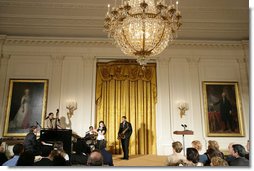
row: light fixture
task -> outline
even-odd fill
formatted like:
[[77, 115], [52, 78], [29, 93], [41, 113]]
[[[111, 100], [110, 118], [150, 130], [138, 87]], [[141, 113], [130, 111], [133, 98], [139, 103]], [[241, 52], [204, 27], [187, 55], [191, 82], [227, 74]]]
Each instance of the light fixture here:
[[70, 118], [73, 116], [74, 112], [75, 109], [76, 111], [77, 107], [77, 102], [74, 100], [67, 100], [66, 107], [66, 109], [70, 110], [67, 112], [67, 116]]
[[185, 115], [185, 113], [189, 108], [189, 106], [187, 102], [180, 101], [182, 102], [178, 102], [177, 105], [177, 106], [180, 111], [180, 116], [182, 119], [183, 115]]
[[121, 49], [123, 53], [129, 56], [135, 56], [140, 65], [144, 65], [148, 62], [150, 57], [160, 54], [167, 46], [169, 41], [177, 37], [177, 32], [182, 24], [180, 23], [181, 14], [178, 8], [178, 0], [175, 6], [171, 0], [168, 5], [164, 0], [121, 0], [121, 4], [117, 6], [117, 1], [115, 0], [115, 5], [110, 10], [110, 4], [108, 4], [108, 10], [105, 18], [104, 27], [108, 33], [109, 37], [113, 37], [116, 43]]

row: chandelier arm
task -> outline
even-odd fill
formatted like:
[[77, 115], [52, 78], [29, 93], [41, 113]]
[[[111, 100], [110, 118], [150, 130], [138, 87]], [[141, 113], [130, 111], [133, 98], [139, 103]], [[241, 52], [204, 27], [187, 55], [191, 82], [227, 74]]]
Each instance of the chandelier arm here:
[[160, 43], [165, 31], [165, 27], [164, 25], [163, 31], [160, 38], [160, 41], [157, 43], [156, 44], [150, 51], [150, 52], [154, 50], [159, 44]]
[[145, 31], [146, 27], [145, 29], [145, 23], [143, 19], [142, 23], [143, 37], [143, 47], [142, 45], [143, 49], [143, 53], [145, 50]]

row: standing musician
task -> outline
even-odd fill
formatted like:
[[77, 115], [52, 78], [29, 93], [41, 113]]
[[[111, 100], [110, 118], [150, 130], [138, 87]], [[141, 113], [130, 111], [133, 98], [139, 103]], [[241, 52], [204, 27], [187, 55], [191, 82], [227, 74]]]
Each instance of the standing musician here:
[[56, 116], [56, 118], [54, 118], [54, 115], [51, 111], [46, 118], [45, 123], [45, 128], [50, 129], [54, 129], [61, 128], [60, 125], [59, 113], [59, 109], [57, 109]]
[[132, 133], [132, 127], [131, 123], [126, 121], [126, 116], [122, 116], [122, 123], [121, 121], [118, 133], [118, 139], [121, 139], [121, 142], [124, 155], [122, 159], [127, 160], [129, 159], [129, 143], [130, 137]]

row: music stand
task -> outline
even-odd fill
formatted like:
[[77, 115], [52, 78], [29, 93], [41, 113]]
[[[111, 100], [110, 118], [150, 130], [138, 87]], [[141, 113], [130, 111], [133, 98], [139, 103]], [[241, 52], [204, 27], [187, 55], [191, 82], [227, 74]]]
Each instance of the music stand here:
[[177, 135], [182, 135], [183, 141], [183, 146], [184, 156], [185, 154], [185, 146], [184, 135], [192, 135], [195, 133], [193, 131], [189, 130], [184, 130], [182, 131], [174, 131], [173, 133]]

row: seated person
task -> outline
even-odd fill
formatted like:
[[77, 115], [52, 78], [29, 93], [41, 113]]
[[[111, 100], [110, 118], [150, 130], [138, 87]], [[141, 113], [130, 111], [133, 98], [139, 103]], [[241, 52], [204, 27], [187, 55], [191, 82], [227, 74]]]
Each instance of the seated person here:
[[99, 149], [103, 157], [103, 164], [106, 165], [110, 166], [114, 166], [113, 161], [112, 154], [106, 150], [106, 142], [107, 144], [106, 140], [103, 140], [101, 143], [100, 149]]
[[41, 154], [42, 158], [38, 161], [33, 164], [36, 166], [53, 166], [53, 162], [51, 158], [50, 157], [51, 151], [53, 150], [52, 146], [43, 146], [42, 148], [42, 152]]
[[89, 147], [87, 147], [86, 143], [80, 139], [78, 139], [76, 145], [75, 153], [70, 156], [70, 161], [71, 165], [87, 165], [87, 161], [88, 157], [87, 150]]
[[2, 145], [2, 141], [0, 141], [0, 166], [8, 160], [8, 158], [6, 156], [4, 148]]
[[211, 158], [211, 161], [210, 165], [213, 166], [229, 166], [227, 161], [221, 158], [221, 157], [216, 156]]
[[103, 157], [100, 151], [96, 150], [95, 150], [93, 151], [92, 151], [88, 158], [87, 163], [88, 166], [103, 166]]
[[231, 147], [233, 147], [233, 156], [236, 158], [230, 162], [229, 165], [232, 166], [249, 166], [249, 160], [245, 158], [246, 152], [245, 148], [241, 145], [239, 144], [235, 144]]
[[26, 151], [22, 153], [19, 158], [17, 162], [17, 165], [15, 166], [32, 166], [34, 165], [34, 161], [35, 157], [33, 153], [30, 151]]
[[198, 151], [194, 148], [187, 148], [186, 152], [187, 150], [186, 159], [188, 160], [183, 161], [178, 165], [180, 166], [203, 166], [203, 163], [199, 162], [199, 155]]
[[15, 144], [13, 148], [13, 150], [14, 156], [3, 164], [3, 166], [16, 166], [18, 160], [21, 154], [22, 153], [24, 152], [24, 148], [23, 144], [18, 143], [20, 144]]
[[202, 149], [202, 145], [200, 141], [199, 140], [195, 140], [193, 141], [192, 142], [192, 147], [198, 150], [199, 154], [199, 162], [203, 163], [204, 165], [208, 160], [208, 158], [206, 154], [200, 154], [200, 153]]
[[55, 149], [53, 150], [58, 150], [63, 157], [64, 157], [66, 161], [69, 161], [69, 156], [65, 151], [63, 148], [63, 142], [61, 141], [59, 141], [55, 143], [53, 147]]
[[174, 142], [173, 141], [172, 146], [173, 154], [169, 155], [166, 162], [167, 162], [167, 166], [177, 166], [179, 163], [181, 159], [183, 161], [186, 160], [186, 157], [181, 154], [181, 153], [183, 149], [182, 143], [178, 141]]

